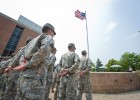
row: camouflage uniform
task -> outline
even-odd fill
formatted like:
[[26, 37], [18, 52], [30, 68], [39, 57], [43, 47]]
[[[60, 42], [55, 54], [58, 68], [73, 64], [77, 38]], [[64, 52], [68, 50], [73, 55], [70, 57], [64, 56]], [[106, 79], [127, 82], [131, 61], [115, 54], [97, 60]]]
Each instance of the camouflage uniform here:
[[[17, 92], [16, 93], [17, 87], [17, 82], [20, 72], [21, 71], [18, 71], [12, 70], [8, 73], [7, 73], [6, 77], [7, 75], [6, 87], [4, 95], [4, 100], [15, 100], [15, 96]], [[19, 60], [22, 55], [24, 52], [25, 47], [22, 47], [12, 59], [7, 67], [10, 66], [15, 67], [19, 65]]]
[[4, 82], [4, 77], [3, 72], [4, 70], [3, 65], [5, 65], [6, 61], [1, 61], [0, 64], [0, 96], [2, 93], [1, 94]]
[[1, 98], [0, 99], [3, 99], [6, 88], [6, 84], [8, 79], [7, 76], [8, 75], [4, 73], [4, 75], [2, 72], [4, 72], [4, 69], [8, 66], [12, 59], [10, 59], [8, 60], [3, 62], [3, 66], [2, 64], [0, 71], [1, 69], [1, 77], [0, 76], [1, 80], [1, 83], [0, 81], [1, 87], [0, 89], [1, 93]]
[[4, 83], [4, 76], [2, 75], [0, 75], [0, 100], [2, 100], [3, 96], [4, 89], [5, 85], [4, 87], [5, 84]]
[[[58, 96], [59, 92], [58, 94], [59, 90], [60, 78], [61, 78], [60, 73], [60, 65], [58, 64], [56, 68], [54, 70], [54, 76], [55, 80], [53, 84], [53, 88], [54, 86], [56, 89], [54, 93], [54, 100], [57, 100]], [[56, 87], [55, 86], [56, 84]]]
[[77, 68], [78, 70], [79, 62], [79, 56], [75, 53], [70, 51], [68, 52], [63, 55], [62, 56], [60, 62], [60, 64], [61, 68], [65, 68], [68, 69], [68, 74], [66, 76], [62, 76], [60, 80], [59, 91], [59, 100], [76, 100], [76, 92], [77, 94], [76, 90], [77, 90], [75, 86], [76, 74]]
[[[48, 66], [45, 63], [45, 59], [49, 57], [50, 53], [54, 43], [53, 38], [49, 35], [45, 35], [44, 33], [40, 39], [39, 44], [38, 42], [39, 46], [37, 52], [33, 53], [33, 54], [30, 59], [26, 59], [28, 60], [28, 62], [25, 67], [27, 68], [25, 70], [21, 72], [19, 79], [19, 88], [18, 88], [21, 93], [21, 100], [44, 100], [45, 91], [46, 83], [46, 75], [47, 71], [45, 67], [46, 66]], [[31, 44], [33, 43], [29, 44], [29, 46], [33, 45]], [[28, 50], [27, 52], [25, 48], [25, 51], [27, 54]]]
[[6, 63], [6, 61], [1, 61], [0, 64], [0, 100], [2, 100], [5, 89], [5, 84], [4, 80], [5, 78], [3, 73], [4, 69], [3, 67]]
[[53, 94], [55, 86], [56, 82], [56, 75], [55, 70], [58, 65], [58, 64], [54, 66], [53, 71], [53, 81], [51, 91]]
[[0, 61], [0, 75], [3, 74], [4, 69], [3, 66], [4, 64], [5, 66], [6, 61], [4, 60], [2, 61]]
[[3, 75], [4, 68], [2, 67], [6, 64], [6, 60], [5, 62], [4, 60], [0, 62], [0, 99], [2, 95], [4, 90], [3, 91], [4, 87], [4, 73]]
[[2, 61], [2, 63], [0, 69], [0, 74], [3, 74], [5, 68], [7, 68], [9, 64], [12, 60], [12, 58], [5, 61]]
[[[84, 73], [83, 76], [79, 76], [78, 79], [78, 100], [82, 100], [82, 96], [83, 92], [86, 93], [86, 100], [92, 100], [92, 89], [90, 80], [90, 76], [91, 64], [91, 60], [88, 58], [83, 56], [83, 57], [80, 58], [80, 65], [79, 70], [81, 71], [85, 71]], [[88, 70], [86, 71], [84, 70]]]
[[53, 81], [53, 69], [56, 59], [55, 55], [54, 54], [50, 54], [49, 58], [47, 60], [46, 58], [46, 62], [45, 60], [46, 64], [49, 64], [45, 67], [47, 67], [47, 72], [46, 81], [46, 85], [45, 96], [45, 100], [48, 100], [51, 87], [52, 87]]
[[[20, 88], [20, 79], [22, 79], [22, 70], [19, 74], [19, 76], [17, 82], [16, 91], [17, 89], [16, 93], [15, 100], [23, 100], [22, 96], [22, 92]], [[21, 65], [23, 63], [25, 58], [24, 59], [24, 55], [25, 51], [22, 56], [21, 54], [21, 56], [19, 60], [19, 65]]]

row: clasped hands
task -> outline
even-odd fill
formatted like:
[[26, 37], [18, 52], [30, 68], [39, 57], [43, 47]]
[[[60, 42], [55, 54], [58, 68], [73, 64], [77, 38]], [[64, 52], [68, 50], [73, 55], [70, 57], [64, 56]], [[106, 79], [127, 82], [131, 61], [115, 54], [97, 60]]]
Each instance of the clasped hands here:
[[62, 76], [66, 76], [68, 73], [68, 69], [66, 68], [62, 68], [60, 72], [61, 77]]
[[4, 73], [8, 73], [12, 70], [17, 70], [21, 71], [25, 70], [26, 67], [25, 67], [28, 62], [27, 60], [25, 61], [18, 66], [17, 66], [13, 68], [11, 67], [13, 66], [8, 66], [8, 67], [4, 69]]

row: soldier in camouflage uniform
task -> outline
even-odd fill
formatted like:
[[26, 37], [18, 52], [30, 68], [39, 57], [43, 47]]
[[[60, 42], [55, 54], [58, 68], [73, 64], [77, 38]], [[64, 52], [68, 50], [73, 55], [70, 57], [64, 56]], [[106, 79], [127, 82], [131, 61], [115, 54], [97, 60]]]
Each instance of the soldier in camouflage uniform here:
[[79, 66], [79, 56], [75, 53], [76, 47], [75, 49], [75, 44], [72, 43], [68, 44], [68, 50], [70, 51], [62, 55], [60, 62], [61, 70], [61, 76], [59, 88], [59, 100], [76, 100], [76, 92], [77, 94], [76, 90], [77, 90], [75, 86], [76, 74], [77, 70]]
[[52, 86], [53, 82], [53, 69], [56, 59], [55, 55], [57, 50], [56, 50], [55, 46], [52, 50], [50, 55], [48, 59], [46, 59], [46, 63], [49, 64], [45, 67], [47, 67], [47, 74], [46, 79], [47, 77], [46, 83], [46, 87], [45, 96], [45, 100], [50, 100], [49, 97], [50, 90]]
[[58, 66], [58, 64], [56, 65], [54, 65], [53, 72], [53, 82], [51, 90], [51, 93], [54, 93], [54, 90], [56, 82], [56, 76], [57, 78], [56, 74], [57, 75], [55, 71], [55, 70]]
[[3, 94], [3, 90], [4, 88], [3, 89], [4, 85], [4, 80], [3, 69], [4, 71], [3, 65], [7, 62], [3, 59], [5, 58], [0, 58], [1, 59], [0, 64], [0, 100], [1, 100]]
[[[54, 27], [50, 24], [48, 23], [43, 26], [42, 31], [45, 34], [42, 34], [39, 36], [33, 39], [27, 46], [25, 50], [25, 52], [24, 57], [25, 61], [22, 65], [18, 67], [18, 70], [22, 70], [22, 71], [19, 78], [19, 88], [21, 92], [21, 96], [20, 100], [44, 100], [46, 84], [46, 74], [47, 72], [45, 60], [46, 59], [50, 56], [50, 53], [54, 45], [54, 41], [53, 38], [56, 33], [55, 34]], [[27, 55], [30, 51], [29, 50], [33, 48], [35, 51], [33, 54], [31, 51], [32, 55], [30, 57], [26, 57], [29, 55]], [[36, 46], [32, 44], [37, 43], [36, 47], [33, 46]]]
[[[15, 98], [17, 87], [17, 82], [20, 72], [21, 71], [12, 70], [12, 68], [13, 68], [19, 65], [20, 62], [19, 61], [20, 57], [24, 54], [24, 51], [26, 46], [22, 47], [21, 47], [17, 53], [12, 59], [8, 66], [7, 66], [9, 70], [11, 69], [11, 71], [9, 71], [7, 74], [6, 72], [7, 76], [6, 74], [7, 78], [6, 87], [4, 95], [4, 100], [15, 100]], [[32, 39], [30, 36], [28, 39], [27, 37], [26, 44], [27, 45]]]
[[59, 64], [55, 65], [57, 66], [54, 70], [54, 80], [55, 80], [53, 84], [52, 89], [53, 90], [55, 86], [56, 91], [55, 89], [54, 96], [54, 100], [57, 100], [58, 96], [59, 92], [58, 94], [59, 90], [60, 78], [61, 78], [60, 71], [60, 65]]
[[0, 89], [0, 93], [1, 91], [0, 96], [0, 100], [3, 100], [4, 93], [5, 91], [7, 78], [7, 74], [5, 74], [3, 73], [5, 68], [8, 66], [12, 59], [7, 59], [9, 60], [4, 61], [2, 65], [1, 64], [0, 73], [0, 86], [1, 84]]
[[87, 53], [84, 49], [82, 52], [82, 57], [80, 59], [79, 73], [78, 82], [78, 100], [82, 100], [82, 96], [83, 92], [86, 93], [86, 100], [92, 100], [92, 89], [90, 79], [90, 74], [91, 66], [92, 62], [91, 61], [87, 56]]

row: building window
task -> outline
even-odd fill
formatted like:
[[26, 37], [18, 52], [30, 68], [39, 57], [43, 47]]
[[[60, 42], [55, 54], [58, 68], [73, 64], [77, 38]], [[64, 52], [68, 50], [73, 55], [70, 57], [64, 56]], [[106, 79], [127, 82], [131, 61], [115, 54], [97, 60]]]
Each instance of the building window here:
[[3, 53], [2, 56], [11, 56], [12, 54], [12, 52], [13, 54], [16, 48], [20, 38], [23, 31], [23, 28], [22, 28], [18, 26], [16, 26], [9, 40]]

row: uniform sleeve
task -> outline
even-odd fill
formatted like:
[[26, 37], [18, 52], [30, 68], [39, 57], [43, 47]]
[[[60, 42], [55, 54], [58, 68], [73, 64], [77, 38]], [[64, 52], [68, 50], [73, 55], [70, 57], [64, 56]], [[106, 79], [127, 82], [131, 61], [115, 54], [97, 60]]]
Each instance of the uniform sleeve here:
[[19, 57], [16, 55], [10, 63], [9, 66], [14, 67], [18, 66], [19, 64]]
[[73, 66], [68, 69], [69, 73], [75, 73], [77, 70], [79, 66], [80, 61], [79, 56], [75, 54], [74, 57], [74, 64], [72, 65]]
[[1, 74], [4, 70], [4, 69], [8, 67], [10, 62], [12, 61], [12, 59], [8, 59], [10, 60], [5, 61], [0, 68], [0, 72]]
[[86, 70], [91, 71], [92, 68], [91, 67], [92, 61], [88, 58], [86, 64], [87, 66]]
[[23, 52], [23, 49], [21, 49], [21, 51], [20, 49], [14, 57], [13, 57], [11, 62], [10, 62], [9, 66], [15, 67], [19, 65], [19, 60]]
[[88, 58], [87, 65], [88, 65], [88, 69], [91, 70], [92, 66], [92, 62], [91, 59]]
[[62, 56], [59, 63], [60, 69], [61, 71], [62, 68]]
[[50, 67], [54, 66], [56, 59], [57, 58], [53, 55], [50, 60], [48, 66], [48, 68], [52, 68]]
[[41, 41], [41, 45], [39, 50], [34, 54], [33, 55], [32, 57], [25, 66], [26, 67], [31, 67], [36, 66], [42, 62], [48, 57], [49, 57], [52, 47], [52, 46], [54, 43], [53, 39], [49, 37], [47, 37], [42, 40]]

